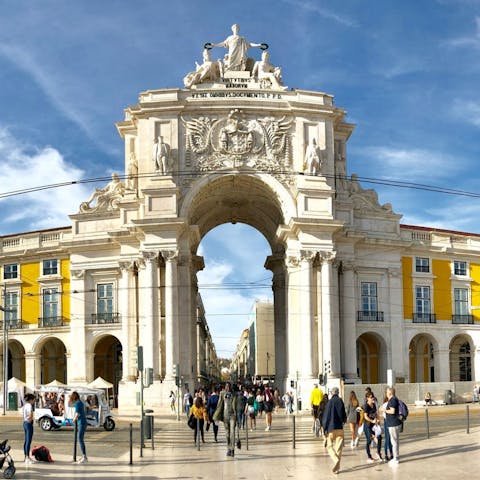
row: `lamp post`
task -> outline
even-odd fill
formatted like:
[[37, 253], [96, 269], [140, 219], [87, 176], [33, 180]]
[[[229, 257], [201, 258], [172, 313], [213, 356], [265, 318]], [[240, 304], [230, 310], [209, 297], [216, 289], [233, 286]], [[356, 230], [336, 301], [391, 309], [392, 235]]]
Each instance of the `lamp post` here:
[[8, 394], [7, 390], [8, 376], [8, 332], [7, 321], [5, 313], [12, 312], [12, 310], [5, 308], [6, 298], [6, 285], [4, 285], [3, 294], [3, 298], [2, 305], [0, 305], [0, 311], [4, 312], [3, 317], [3, 413], [2, 413], [4, 417], [6, 414], [6, 407]]
[[269, 362], [270, 356], [269, 352], [266, 352], [266, 371], [268, 380], [270, 383], [269, 374]]

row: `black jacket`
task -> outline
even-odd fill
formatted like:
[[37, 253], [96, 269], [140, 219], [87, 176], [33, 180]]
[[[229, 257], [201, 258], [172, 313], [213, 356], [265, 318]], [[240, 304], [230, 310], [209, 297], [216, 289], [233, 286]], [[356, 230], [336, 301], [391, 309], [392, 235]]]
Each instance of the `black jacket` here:
[[323, 428], [325, 433], [327, 433], [334, 430], [343, 429], [343, 424], [347, 421], [345, 407], [343, 401], [339, 396], [335, 394], [330, 399], [327, 404], [326, 410], [323, 415]]

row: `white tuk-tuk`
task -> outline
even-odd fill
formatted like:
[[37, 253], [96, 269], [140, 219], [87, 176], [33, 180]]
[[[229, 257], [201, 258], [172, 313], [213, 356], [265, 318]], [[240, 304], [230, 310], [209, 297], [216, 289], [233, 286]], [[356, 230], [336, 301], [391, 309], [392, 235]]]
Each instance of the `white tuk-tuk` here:
[[74, 409], [70, 402], [70, 395], [74, 390], [78, 393], [85, 406], [88, 427], [98, 427], [102, 426], [105, 430], [110, 431], [114, 430], [115, 424], [103, 390], [84, 387], [75, 387], [71, 386], [57, 387], [43, 385], [36, 387], [37, 400], [34, 415], [35, 419], [44, 431], [48, 431], [54, 429], [58, 429], [65, 426], [69, 427], [73, 426]]

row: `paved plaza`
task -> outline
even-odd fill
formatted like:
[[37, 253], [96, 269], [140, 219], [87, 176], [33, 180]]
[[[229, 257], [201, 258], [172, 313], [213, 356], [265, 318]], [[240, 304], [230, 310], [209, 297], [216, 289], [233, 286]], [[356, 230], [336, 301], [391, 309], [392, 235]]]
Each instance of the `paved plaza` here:
[[[199, 451], [194, 447], [192, 431], [187, 428], [183, 416], [179, 422], [173, 417], [162, 415], [155, 418], [154, 451], [148, 439], [140, 459], [138, 442], [133, 447], [133, 465], [129, 465], [129, 451], [124, 442], [119, 448], [100, 431], [87, 433], [86, 437], [89, 463], [85, 465], [73, 464], [70, 451], [52, 443], [48, 444], [56, 461], [52, 464], [25, 465], [22, 461], [21, 440], [12, 441], [12, 455], [17, 462], [17, 479], [68, 478], [81, 478], [192, 479], [317, 479], [321, 477], [337, 477], [331, 473], [332, 465], [321, 440], [315, 438], [311, 432], [311, 420], [307, 413], [296, 417], [296, 445], [293, 449], [293, 419], [280, 413], [274, 416], [273, 429], [269, 432], [264, 431], [264, 419], [258, 420], [258, 430], [249, 433], [248, 451], [246, 442], [245, 431], [241, 431], [242, 449], [236, 451], [234, 459], [227, 457], [222, 428], [219, 434], [219, 443], [214, 443], [212, 431], [205, 433], [206, 442]], [[465, 428], [456, 428], [449, 432], [434, 433], [428, 440], [423, 432], [416, 433], [415, 429], [423, 428], [422, 409], [411, 413], [401, 440], [401, 463], [394, 469], [383, 463], [367, 464], [363, 437], [358, 448], [351, 450], [349, 433], [345, 428], [345, 445], [339, 477], [349, 479], [369, 478], [374, 479], [394, 478], [415, 480], [469, 476], [480, 469], [480, 426], [478, 420], [480, 406], [471, 406], [472, 424], [468, 435]], [[456, 406], [431, 411], [432, 425], [447, 421], [450, 416], [462, 416], [466, 406]], [[119, 416], [119, 434], [127, 431], [129, 421], [137, 422], [135, 417]], [[105, 439], [105, 443], [92, 443], [95, 435]]]

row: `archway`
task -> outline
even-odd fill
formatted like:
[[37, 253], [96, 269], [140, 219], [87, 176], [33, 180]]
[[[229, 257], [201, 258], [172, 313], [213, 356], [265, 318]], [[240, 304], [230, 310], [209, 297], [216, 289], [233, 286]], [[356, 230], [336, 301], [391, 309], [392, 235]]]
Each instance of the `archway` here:
[[118, 392], [118, 385], [122, 377], [122, 346], [120, 341], [115, 337], [111, 335], [106, 335], [99, 339], [94, 348], [94, 378], [100, 376], [114, 385], [113, 389], [115, 399]]
[[425, 334], [420, 334], [412, 338], [409, 347], [409, 360], [410, 382], [414, 383], [429, 382], [435, 382], [435, 355], [434, 353], [436, 348], [434, 339], [429, 335]]
[[8, 359], [8, 378], [15, 377], [24, 381], [25, 379], [25, 350], [23, 346], [20, 342], [14, 340], [9, 342], [8, 348], [9, 352]]
[[357, 355], [358, 375], [364, 384], [370, 383], [371, 384], [386, 382], [386, 369], [387, 363], [386, 354], [387, 350], [383, 338], [373, 333], [369, 332], [361, 335], [357, 340]]
[[57, 380], [65, 384], [67, 380], [66, 355], [66, 349], [63, 342], [56, 338], [48, 338], [42, 345], [40, 349], [40, 363], [41, 367], [40, 374], [40, 384], [46, 384], [54, 380]]
[[450, 380], [451, 382], [462, 381], [472, 381], [472, 357], [471, 339], [466, 335], [458, 335], [452, 339], [449, 349]]

